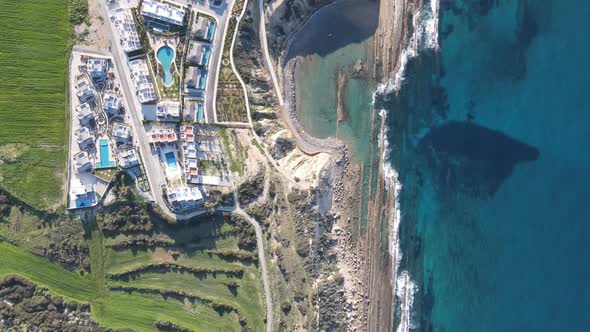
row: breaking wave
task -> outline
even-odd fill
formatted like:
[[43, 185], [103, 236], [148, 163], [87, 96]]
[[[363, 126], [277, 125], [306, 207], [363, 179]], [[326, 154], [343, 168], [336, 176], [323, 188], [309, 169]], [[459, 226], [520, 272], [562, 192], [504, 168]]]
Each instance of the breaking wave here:
[[407, 65], [410, 60], [418, 55], [421, 49], [431, 49], [436, 51], [439, 49], [438, 38], [439, 12], [440, 0], [430, 0], [429, 6], [415, 12], [412, 19], [413, 32], [405, 49], [402, 51], [398, 60], [398, 68], [393, 78], [389, 79], [386, 83], [379, 84], [376, 92], [381, 95], [399, 91], [405, 79], [405, 73]]
[[416, 327], [411, 316], [414, 299], [414, 295], [418, 292], [418, 287], [412, 280], [408, 271], [402, 271], [396, 281], [395, 294], [400, 306], [400, 323], [397, 328], [396, 332], [407, 332]]
[[[411, 279], [408, 271], [400, 272], [399, 277], [395, 275], [399, 269], [402, 255], [399, 239], [399, 228], [401, 220], [401, 211], [399, 201], [399, 194], [402, 188], [398, 173], [392, 164], [387, 160], [391, 151], [388, 142], [388, 126], [383, 125], [379, 135], [379, 146], [383, 148], [381, 158], [384, 179], [387, 190], [394, 196], [392, 221], [390, 225], [389, 246], [389, 252], [395, 263], [391, 282], [394, 292], [399, 304], [400, 323], [397, 328], [397, 332], [406, 332], [414, 328], [411, 317], [414, 295], [418, 290], [417, 286]], [[416, 11], [413, 16], [413, 32], [406, 47], [402, 52], [398, 60], [398, 68], [394, 76], [388, 82], [379, 84], [373, 96], [373, 106], [377, 97], [399, 92], [405, 79], [405, 73], [408, 62], [413, 58], [419, 55], [420, 50], [430, 49], [435, 51], [439, 50], [438, 37], [439, 13], [439, 0], [430, 0], [429, 6]], [[387, 112], [384, 108], [378, 112], [382, 121], [386, 122]]]

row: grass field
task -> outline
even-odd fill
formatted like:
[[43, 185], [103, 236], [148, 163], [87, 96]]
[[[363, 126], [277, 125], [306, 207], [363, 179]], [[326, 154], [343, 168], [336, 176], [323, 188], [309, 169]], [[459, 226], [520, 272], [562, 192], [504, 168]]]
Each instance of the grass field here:
[[[56, 294], [77, 302], [92, 304], [92, 316], [102, 325], [113, 328], [132, 328], [138, 331], [155, 331], [154, 322], [158, 320], [169, 321], [183, 327], [198, 331], [241, 331], [240, 314], [253, 331], [262, 331], [264, 327], [264, 312], [259, 271], [256, 265], [235, 260], [229, 260], [207, 253], [208, 249], [238, 249], [238, 238], [233, 233], [233, 226], [217, 219], [199, 220], [184, 226], [166, 226], [159, 224], [154, 231], [161, 237], [167, 236], [174, 240], [175, 248], [149, 248], [117, 249], [109, 248], [108, 244], [113, 242], [113, 238], [106, 238], [94, 224], [87, 227], [92, 273], [84, 275], [68, 271], [44, 258], [33, 255], [28, 250], [0, 241], [0, 276], [8, 274], [20, 274]], [[210, 304], [183, 298], [133, 291], [111, 290], [113, 286], [134, 287], [138, 289], [149, 289], [162, 292], [175, 291], [191, 295], [234, 308], [239, 312], [220, 312]], [[137, 273], [127, 279], [116, 275], [157, 263], [173, 263], [182, 267], [212, 270], [216, 271], [195, 274], [188, 272], [150, 270]], [[226, 271], [240, 271], [240, 274], [233, 274]]]
[[0, 82], [0, 185], [27, 203], [39, 208], [55, 207], [62, 202], [62, 187], [64, 180], [67, 134], [67, 71], [71, 42], [67, 0], [26, 0], [22, 1], [0, 1], [0, 40], [3, 48], [0, 54], [0, 67], [2, 71]]
[[82, 276], [76, 273], [70, 272], [40, 257], [35, 256], [25, 250], [0, 241], [0, 275], [13, 274], [19, 274], [48, 289], [53, 293], [77, 302], [91, 303], [92, 307], [92, 313], [98, 322], [106, 326], [118, 328], [131, 327], [138, 331], [151, 331], [156, 330], [153, 324], [155, 320], [167, 320], [198, 331], [229, 331], [236, 330], [237, 322], [237, 317], [222, 317], [208, 306], [197, 304], [188, 304], [174, 300], [165, 300], [158, 296], [109, 292], [97, 288], [96, 275]]

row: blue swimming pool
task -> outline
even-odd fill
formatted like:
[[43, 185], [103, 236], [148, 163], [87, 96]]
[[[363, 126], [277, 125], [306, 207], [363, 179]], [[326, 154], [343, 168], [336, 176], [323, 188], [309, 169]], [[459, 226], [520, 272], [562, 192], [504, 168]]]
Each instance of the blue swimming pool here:
[[207, 76], [207, 70], [205, 70], [203, 69], [200, 74], [199, 76], [198, 85], [198, 89], [204, 89], [205, 87]]
[[168, 152], [165, 154], [167, 166], [171, 170], [175, 170], [177, 169], [177, 165], [175, 156], [173, 152]]
[[202, 122], [203, 118], [203, 105], [204, 104], [200, 103], [197, 106], [197, 120], [198, 122]]
[[101, 139], [99, 142], [99, 154], [100, 160], [96, 165], [96, 169], [107, 168], [111, 168], [116, 167], [116, 165], [114, 161], [110, 161], [109, 148], [109, 141], [106, 139]]
[[212, 40], [214, 36], [216, 25], [217, 24], [213, 21], [212, 21], [209, 26], [209, 30], [208, 28], [206, 39], [208, 40]]
[[163, 70], [163, 81], [165, 85], [171, 85], [173, 82], [173, 77], [171, 71], [171, 67], [174, 57], [174, 50], [166, 45], [159, 48], [157, 52], [157, 57], [158, 61], [162, 64]]
[[201, 61], [201, 65], [207, 66], [208, 64], [210, 54], [211, 50], [210, 47], [204, 47], [204, 50], [203, 55]]

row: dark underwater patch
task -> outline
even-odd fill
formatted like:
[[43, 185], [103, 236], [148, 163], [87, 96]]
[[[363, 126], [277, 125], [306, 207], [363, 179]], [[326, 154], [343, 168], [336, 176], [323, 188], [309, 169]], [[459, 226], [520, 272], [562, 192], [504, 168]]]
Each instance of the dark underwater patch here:
[[317, 54], [323, 57], [341, 48], [353, 43], [359, 43], [373, 36], [377, 28], [379, 17], [379, 2], [372, 0], [339, 0], [322, 8], [315, 14], [306, 23], [292, 38], [286, 53], [284, 63], [297, 56], [305, 56], [313, 54]]
[[485, 198], [494, 194], [505, 180], [511, 175], [515, 165], [521, 162], [538, 160], [540, 152], [534, 147], [510, 137], [499, 131], [487, 128], [468, 122], [453, 121], [431, 129], [427, 135], [419, 142], [419, 152], [426, 157], [427, 162], [439, 184], [439, 189], [446, 192], [462, 192], [475, 197]]

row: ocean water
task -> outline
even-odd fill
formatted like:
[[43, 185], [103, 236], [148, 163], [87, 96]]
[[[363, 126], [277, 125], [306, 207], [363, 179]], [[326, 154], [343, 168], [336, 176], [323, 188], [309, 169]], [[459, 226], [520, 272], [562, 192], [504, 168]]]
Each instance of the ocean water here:
[[400, 197], [402, 269], [408, 270], [418, 286], [412, 316], [414, 329], [424, 331], [590, 331], [590, 261], [590, 219], [587, 208], [590, 196], [590, 111], [588, 55], [587, 21], [590, 16], [590, 1], [534, 1], [530, 0], [468, 1], [441, 2], [438, 52], [428, 51], [409, 61], [401, 90], [377, 102], [388, 111], [390, 161], [398, 172], [402, 188]]

